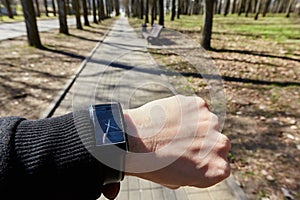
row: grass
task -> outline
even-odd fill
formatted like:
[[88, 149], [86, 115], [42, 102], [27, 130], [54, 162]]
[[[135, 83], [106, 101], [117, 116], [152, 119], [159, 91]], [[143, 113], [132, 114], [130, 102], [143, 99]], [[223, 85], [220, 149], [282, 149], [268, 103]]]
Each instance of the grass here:
[[[220, 33], [238, 33], [244, 35], [249, 35], [255, 38], [259, 37], [264, 39], [268, 39], [279, 42], [288, 42], [290, 39], [293, 42], [300, 43], [300, 18], [294, 16], [287, 18], [280, 14], [265, 17], [261, 17], [255, 21], [252, 16], [245, 18], [247, 17], [242, 16], [238, 17], [236, 14], [226, 16], [225, 18], [223, 15], [215, 15], [213, 25], [213, 33], [217, 34]], [[175, 19], [174, 21], [170, 21], [170, 15], [165, 15], [165, 27], [171, 29], [184, 32], [187, 31], [200, 31], [203, 24], [203, 19], [202, 15], [197, 15], [189, 16], [181, 15], [179, 19]], [[135, 23], [142, 24], [144, 20], [134, 19]]]

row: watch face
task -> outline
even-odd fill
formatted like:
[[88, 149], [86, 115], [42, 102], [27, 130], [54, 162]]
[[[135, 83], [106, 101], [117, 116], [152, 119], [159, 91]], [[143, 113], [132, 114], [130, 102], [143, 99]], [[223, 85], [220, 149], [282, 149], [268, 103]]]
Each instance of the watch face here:
[[96, 145], [99, 146], [99, 145], [114, 144], [118, 143], [125, 142], [125, 132], [123, 122], [123, 118], [119, 104], [115, 103], [117, 104], [111, 104], [97, 105], [93, 106], [95, 132], [96, 140]]

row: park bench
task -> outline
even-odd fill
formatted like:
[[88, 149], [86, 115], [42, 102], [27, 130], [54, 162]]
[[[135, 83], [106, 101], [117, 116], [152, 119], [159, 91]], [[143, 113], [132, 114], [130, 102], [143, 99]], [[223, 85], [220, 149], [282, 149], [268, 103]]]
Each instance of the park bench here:
[[149, 32], [145, 29], [143, 29], [142, 34], [142, 36], [146, 39], [147, 39], [149, 45], [150, 40], [155, 39], [157, 39], [159, 36], [163, 28], [163, 26], [159, 25], [153, 25], [153, 26], [150, 32]]

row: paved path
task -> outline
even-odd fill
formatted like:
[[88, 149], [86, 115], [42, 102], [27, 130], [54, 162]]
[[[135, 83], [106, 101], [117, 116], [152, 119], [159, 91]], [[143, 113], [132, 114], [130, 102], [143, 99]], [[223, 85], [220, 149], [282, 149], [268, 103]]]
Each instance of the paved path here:
[[[171, 91], [172, 87], [167, 82], [156, 64], [146, 50], [147, 45], [146, 41], [138, 37], [125, 18], [122, 17], [117, 20], [101, 45], [97, 47], [92, 55], [85, 64], [85, 67], [79, 76], [71, 90], [66, 96], [54, 114], [55, 115], [61, 115], [72, 111], [72, 103], [79, 108], [80, 106], [84, 107], [91, 103], [97, 103], [111, 101], [120, 101], [123, 107], [130, 108], [138, 106], [151, 100], [172, 95]], [[229, 200], [242, 199], [236, 197], [233, 191], [229, 186], [227, 180], [209, 189], [199, 189], [187, 187], [176, 190], [171, 190], [154, 183], [133, 177], [125, 177], [121, 187], [121, 191], [117, 199], [122, 200], [138, 200], [142, 199], [149, 200], [177, 200]], [[99, 199], [106, 199], [102, 197]]]
[[[25, 22], [15, 22], [13, 23], [0, 23], [0, 40], [10, 39], [13, 38], [21, 36], [26, 35], [26, 29]], [[58, 19], [47, 19], [43, 20], [38, 20], [37, 22], [38, 28], [40, 32], [45, 31], [47, 31], [53, 29], [58, 29], [59, 27], [59, 23]], [[66, 20], [68, 21], [68, 25], [72, 25], [76, 24], [76, 21], [74, 17], [70, 17]], [[91, 18], [90, 16], [90, 20], [91, 22]]]

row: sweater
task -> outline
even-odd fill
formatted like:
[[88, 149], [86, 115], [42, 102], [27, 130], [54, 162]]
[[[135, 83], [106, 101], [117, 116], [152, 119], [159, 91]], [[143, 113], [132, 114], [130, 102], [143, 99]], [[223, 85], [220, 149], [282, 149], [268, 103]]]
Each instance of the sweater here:
[[[18, 117], [6, 117], [0, 118], [0, 197], [2, 200], [7, 199], [70, 199], [75, 200], [83, 199], [87, 200], [97, 199], [101, 194], [104, 176], [104, 166], [89, 153], [88, 148], [92, 149], [95, 144], [91, 127], [92, 126], [87, 111], [74, 115], [80, 123], [74, 125], [74, 118], [72, 113], [63, 116], [38, 120], [33, 121]], [[79, 137], [78, 132], [82, 135]]]

